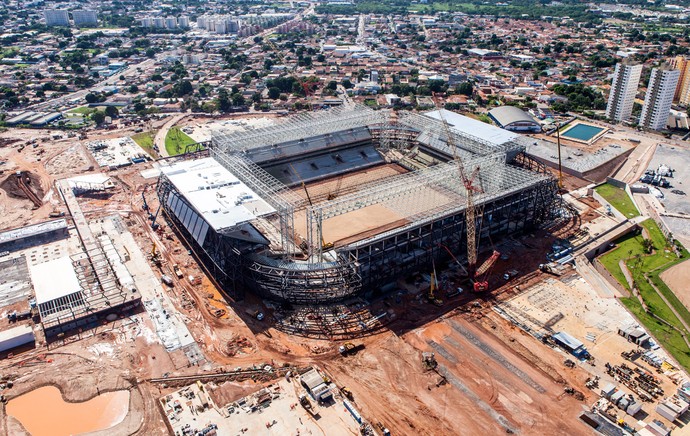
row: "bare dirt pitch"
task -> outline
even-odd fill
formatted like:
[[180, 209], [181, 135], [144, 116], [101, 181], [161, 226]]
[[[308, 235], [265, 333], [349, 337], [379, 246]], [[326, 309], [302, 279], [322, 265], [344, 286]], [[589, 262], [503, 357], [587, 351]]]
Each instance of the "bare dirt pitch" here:
[[660, 277], [667, 285], [686, 308], [690, 309], [690, 288], [687, 283], [690, 283], [690, 265], [689, 261], [684, 261], [672, 267], [660, 274]]

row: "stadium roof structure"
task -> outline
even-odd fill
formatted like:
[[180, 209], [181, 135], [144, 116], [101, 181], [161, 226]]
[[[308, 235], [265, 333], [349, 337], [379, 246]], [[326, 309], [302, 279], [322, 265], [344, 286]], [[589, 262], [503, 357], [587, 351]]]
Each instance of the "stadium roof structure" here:
[[506, 105], [490, 109], [489, 114], [502, 128], [509, 128], [512, 124], [519, 123], [526, 123], [539, 127], [539, 123], [532, 117], [521, 109], [510, 105]]
[[443, 117], [448, 124], [456, 131], [466, 134], [470, 132], [474, 135], [482, 138], [487, 142], [495, 146], [500, 146], [511, 143], [517, 139], [519, 135], [486, 123], [445, 109], [425, 113], [426, 116], [435, 119], [440, 120], [441, 116], [438, 112], [442, 112]]
[[257, 217], [273, 213], [275, 209], [265, 201], [255, 192], [216, 160], [209, 157], [197, 160], [180, 162], [170, 167], [164, 167], [160, 169], [192, 205], [216, 231], [254, 220]]

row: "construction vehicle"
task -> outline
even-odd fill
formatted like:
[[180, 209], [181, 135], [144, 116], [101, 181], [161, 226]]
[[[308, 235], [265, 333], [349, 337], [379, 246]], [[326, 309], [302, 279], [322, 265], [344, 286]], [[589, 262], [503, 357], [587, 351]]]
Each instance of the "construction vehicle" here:
[[301, 394], [299, 397], [299, 402], [302, 407], [309, 413], [313, 416], [317, 416], [318, 415], [318, 411], [314, 406], [309, 399], [305, 394]]
[[156, 243], [154, 242], [150, 255], [150, 259], [153, 264], [160, 268], [162, 264], [162, 260], [158, 251]]
[[261, 322], [264, 318], [264, 314], [260, 310], [251, 308], [245, 309], [245, 313], [251, 316]]
[[470, 174], [466, 171], [464, 164], [457, 151], [458, 149], [453, 135], [440, 107], [436, 101], [439, 116], [444, 128], [448, 146], [452, 149], [454, 162], [456, 163], [461, 180], [466, 192], [466, 208], [465, 213], [467, 238], [466, 239], [468, 267], [468, 274], [473, 282], [473, 292], [483, 292], [487, 291], [489, 287], [487, 277], [490, 270], [493, 265], [500, 256], [500, 253], [495, 250], [490, 258], [478, 268], [477, 265], [478, 256], [477, 237], [477, 227], [483, 219], [483, 210], [484, 206], [475, 204], [475, 196], [483, 192], [482, 188], [476, 183], [480, 175], [480, 167], [476, 167]]
[[430, 279], [430, 284], [429, 291], [427, 295], [428, 301], [437, 306], [443, 306], [443, 300], [437, 299], [435, 293], [438, 288], [438, 284], [434, 261], [432, 262], [433, 268], [432, 273]]
[[390, 432], [381, 422], [377, 422], [377, 426], [381, 432], [383, 436], [390, 436], [391, 433]]
[[540, 264], [539, 266], [539, 270], [546, 273], [552, 274], [556, 276], [562, 276], [564, 272], [565, 267], [554, 262], [549, 263], [545, 264]]
[[55, 209], [49, 213], [49, 217], [52, 218], [58, 218], [63, 216], [66, 214], [63, 212], [58, 211], [60, 210]]
[[181, 270], [178, 265], [179, 264], [174, 264], [173, 266], [173, 270], [176, 276], [180, 279], [182, 279], [184, 276], [183, 272]]
[[354, 398], [353, 393], [346, 387], [341, 387], [340, 390], [343, 395], [350, 400], [353, 400]]
[[517, 276], [520, 273], [516, 270], [510, 270], [503, 275], [504, 280], [508, 281], [509, 280]]
[[352, 343], [348, 342], [345, 343], [339, 347], [339, 353], [344, 356], [357, 354], [356, 353], [365, 348], [364, 344], [360, 344], [356, 345]]
[[174, 285], [172, 278], [166, 275], [162, 275], [161, 277], [161, 281], [165, 284], [170, 287], [173, 287]]
[[432, 352], [423, 352], [422, 355], [422, 364], [425, 370], [435, 370], [438, 365], [438, 364], [435, 358], [435, 354]]

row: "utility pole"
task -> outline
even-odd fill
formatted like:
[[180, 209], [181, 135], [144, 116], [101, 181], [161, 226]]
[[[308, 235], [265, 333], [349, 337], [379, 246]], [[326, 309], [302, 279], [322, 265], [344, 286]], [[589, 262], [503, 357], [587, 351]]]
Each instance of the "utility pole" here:
[[563, 189], [564, 187], [563, 183], [562, 166], [561, 153], [560, 130], [560, 123], [557, 122], [555, 123], [556, 127], [557, 138], [558, 158], [558, 168], [559, 174], [558, 185], [559, 189]]

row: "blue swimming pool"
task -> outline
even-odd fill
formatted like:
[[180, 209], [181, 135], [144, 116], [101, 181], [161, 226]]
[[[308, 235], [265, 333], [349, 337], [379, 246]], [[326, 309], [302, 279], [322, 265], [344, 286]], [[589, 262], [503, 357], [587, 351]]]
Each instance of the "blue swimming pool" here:
[[581, 123], [574, 126], [561, 134], [562, 137], [588, 142], [591, 140], [605, 129], [603, 128]]

